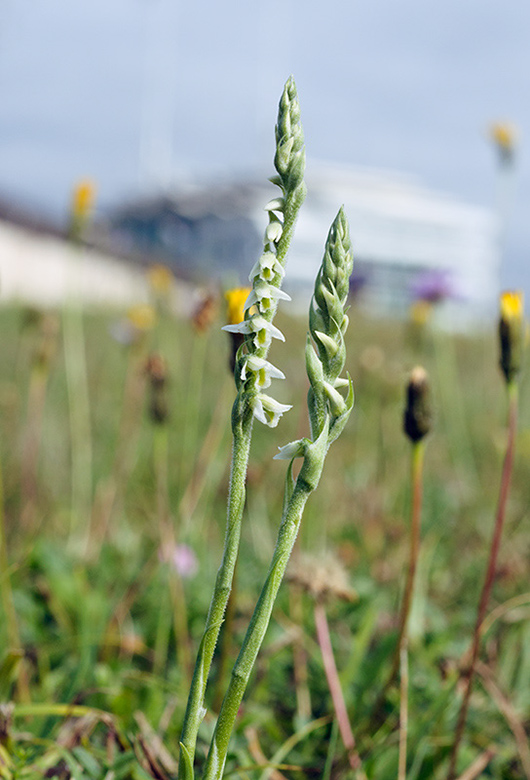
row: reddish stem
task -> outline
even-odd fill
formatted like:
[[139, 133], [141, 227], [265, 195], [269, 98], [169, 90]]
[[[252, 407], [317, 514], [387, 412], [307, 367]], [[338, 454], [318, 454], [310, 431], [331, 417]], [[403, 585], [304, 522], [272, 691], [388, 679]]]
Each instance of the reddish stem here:
[[517, 422], [518, 400], [517, 383], [508, 384], [509, 401], [508, 439], [502, 473], [499, 497], [494, 529], [485, 579], [478, 608], [470, 653], [471, 659], [466, 674], [465, 688], [455, 734], [455, 738], [452, 749], [448, 776], [448, 780], [455, 780], [458, 753], [464, 731], [480, 644], [481, 634], [481, 627], [484, 620], [495, 576], [497, 562], [505, 516], [514, 456]]
[[355, 748], [355, 742], [348, 716], [340, 682], [334, 657], [330, 636], [328, 623], [324, 606], [320, 602], [315, 602], [314, 612], [317, 637], [321, 652], [328, 685], [331, 695], [342, 741], [347, 752], [350, 765], [354, 770], [359, 770], [361, 764], [359, 756]]

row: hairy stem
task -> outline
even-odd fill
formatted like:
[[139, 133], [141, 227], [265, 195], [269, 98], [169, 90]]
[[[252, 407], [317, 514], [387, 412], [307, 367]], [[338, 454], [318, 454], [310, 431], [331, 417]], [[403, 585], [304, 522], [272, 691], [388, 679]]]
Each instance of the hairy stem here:
[[[222, 776], [230, 738], [241, 702], [254, 664], [265, 635], [270, 619], [274, 603], [288, 563], [297, 535], [304, 507], [310, 494], [314, 488], [307, 482], [300, 475], [284, 514], [269, 571], [248, 628], [238, 657], [232, 670], [230, 682], [226, 692], [212, 739], [204, 774], [204, 780], [219, 780]], [[323, 466], [323, 459], [319, 471], [321, 472]]]
[[[218, 572], [194, 671], [180, 740], [189, 758], [193, 762], [198, 731], [203, 717], [204, 696], [212, 660], [231, 590], [239, 545], [242, 517], [245, 500], [245, 483], [251, 438], [252, 422], [252, 413], [246, 412], [241, 423], [234, 425], [234, 442], [233, 446], [225, 544], [222, 561]], [[181, 749], [180, 766], [180, 773], [185, 776], [183, 751]]]

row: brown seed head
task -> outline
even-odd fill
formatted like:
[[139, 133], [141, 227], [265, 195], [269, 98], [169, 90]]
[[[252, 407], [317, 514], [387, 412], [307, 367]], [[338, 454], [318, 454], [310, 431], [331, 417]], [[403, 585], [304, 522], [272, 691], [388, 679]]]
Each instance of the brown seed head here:
[[420, 441], [430, 431], [432, 422], [432, 413], [430, 401], [430, 390], [428, 377], [427, 373], [423, 367], [417, 366], [412, 371], [410, 375], [406, 393], [406, 404], [404, 416], [404, 430], [407, 436], [414, 442]]

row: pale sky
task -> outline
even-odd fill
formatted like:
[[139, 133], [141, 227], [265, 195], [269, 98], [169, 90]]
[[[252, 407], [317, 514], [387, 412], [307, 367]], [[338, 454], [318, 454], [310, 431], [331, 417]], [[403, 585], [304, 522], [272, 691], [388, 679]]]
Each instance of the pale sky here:
[[487, 131], [492, 120], [509, 120], [519, 127], [520, 136], [515, 195], [508, 228], [504, 283], [530, 288], [530, 272], [527, 259], [530, 245], [530, 163], [526, 147], [530, 134], [530, 4], [525, 0], [349, 0], [283, 0], [193, 0], [90, 0], [0, 0], [0, 195], [10, 195], [60, 216], [64, 212], [73, 181], [88, 176], [98, 183], [100, 210], [147, 188], [195, 172], [272, 174], [273, 132], [277, 103], [286, 77], [293, 72], [299, 91], [309, 167], [313, 159], [390, 169], [418, 176], [425, 185], [478, 205], [495, 206], [497, 161]]

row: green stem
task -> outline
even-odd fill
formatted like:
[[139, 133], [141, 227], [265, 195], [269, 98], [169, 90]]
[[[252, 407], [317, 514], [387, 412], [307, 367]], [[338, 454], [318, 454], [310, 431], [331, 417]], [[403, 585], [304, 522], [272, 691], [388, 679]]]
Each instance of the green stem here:
[[67, 382], [70, 431], [71, 461], [71, 481], [72, 503], [71, 534], [81, 526], [86, 528], [90, 517], [92, 485], [92, 455], [90, 409], [83, 318], [83, 313], [79, 303], [69, 302], [63, 312], [64, 357]]
[[326, 450], [322, 449], [317, 462], [312, 458], [306, 456], [291, 497], [285, 510], [279, 532], [276, 546], [267, 576], [244, 639], [241, 650], [232, 670], [230, 682], [219, 715], [212, 739], [204, 774], [204, 780], [219, 780], [222, 776], [230, 739], [237, 715], [249, 678], [267, 629], [276, 597], [280, 586], [296, 539], [305, 505], [310, 494], [317, 486], [323, 467]]
[[383, 705], [388, 689], [394, 684], [400, 668], [402, 649], [407, 640], [407, 631], [410, 612], [413, 598], [416, 572], [420, 546], [422, 491], [423, 483], [424, 441], [420, 440], [413, 443], [411, 459], [411, 481], [412, 495], [409, 564], [404, 594], [399, 618], [398, 637], [391, 670], [387, 681], [377, 699], [373, 712], [374, 723], [381, 723]]
[[424, 456], [424, 440], [414, 442], [412, 449], [411, 468], [411, 480], [412, 494], [409, 567], [400, 617], [398, 638], [392, 671], [389, 684], [393, 682], [400, 667], [402, 646], [406, 640], [408, 625], [414, 592], [415, 580], [420, 549], [421, 525], [421, 512], [423, 480], [422, 480]]
[[242, 518], [245, 500], [245, 482], [249, 455], [253, 417], [250, 408], [241, 413], [239, 395], [234, 404], [234, 441], [233, 446], [225, 544], [222, 561], [219, 568], [193, 675], [181, 736], [181, 753], [179, 767], [179, 776], [188, 777], [187, 771], [189, 764], [193, 765], [197, 735], [203, 716], [204, 698], [209, 673], [221, 626], [230, 594], [238, 552]]
[[407, 756], [408, 715], [408, 637], [405, 633], [404, 639], [400, 646], [400, 707], [399, 730], [399, 746], [398, 769], [398, 780], [406, 780]]
[[508, 385], [509, 408], [508, 427], [508, 439], [502, 473], [499, 497], [494, 528], [484, 583], [478, 608], [470, 653], [471, 659], [466, 673], [465, 688], [455, 734], [450, 760], [448, 775], [448, 780], [453, 780], [456, 776], [456, 767], [459, 749], [463, 737], [472, 688], [473, 680], [478, 657], [481, 635], [481, 628], [483, 624], [495, 576], [496, 566], [504, 523], [511, 476], [513, 465], [517, 425], [518, 403], [518, 386], [516, 381], [512, 381]]
[[5, 521], [2, 468], [0, 466], [0, 584], [2, 603], [6, 622], [7, 636], [10, 650], [17, 650], [21, 649], [21, 644], [19, 635], [17, 618], [14, 606], [8, 557]]

